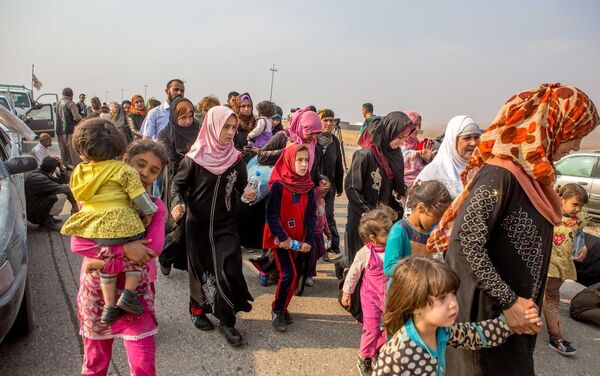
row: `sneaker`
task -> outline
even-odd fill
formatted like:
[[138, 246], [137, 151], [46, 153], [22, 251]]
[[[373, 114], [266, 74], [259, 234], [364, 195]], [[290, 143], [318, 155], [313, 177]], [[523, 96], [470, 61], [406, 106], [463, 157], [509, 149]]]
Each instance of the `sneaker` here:
[[168, 276], [170, 273], [172, 269], [172, 267], [171, 265], [165, 266], [161, 263], [159, 261], [159, 264], [161, 272], [164, 276]]
[[289, 325], [293, 323], [293, 319], [289, 312], [287, 310], [284, 314], [284, 319], [286, 324]]
[[137, 297], [136, 293], [129, 290], [124, 289], [121, 294], [116, 304], [117, 307], [125, 311], [135, 315], [143, 315], [143, 308], [140, 303]]
[[242, 246], [241, 249], [246, 253], [255, 253], [257, 250], [253, 248], [245, 247]]
[[372, 358], [368, 358], [362, 359], [360, 356], [357, 361], [356, 365], [361, 376], [370, 376], [372, 372]]
[[308, 277], [305, 282], [305, 285], [310, 287], [314, 286], [314, 277]]
[[52, 222], [58, 224], [62, 223], [62, 219], [59, 218], [55, 216], [51, 216], [50, 218]]
[[259, 273], [259, 284], [262, 286], [268, 286], [269, 282], [269, 274], [267, 274]]
[[213, 330], [214, 326], [212, 322], [211, 322], [203, 311], [199, 311], [201, 312], [197, 314], [190, 312], [192, 322], [193, 322], [194, 326], [200, 330], [205, 331]]
[[279, 332], [283, 332], [287, 331], [287, 324], [285, 319], [285, 315], [283, 314], [272, 313], [272, 324], [275, 330]]
[[323, 261], [328, 262], [334, 262], [338, 260], [343, 257], [342, 256], [341, 253], [337, 253], [332, 251], [327, 251], [323, 257]]
[[109, 325], [115, 322], [119, 317], [120, 312], [118, 308], [116, 307], [109, 307], [105, 306], [103, 309], [101, 316], [101, 323]]
[[231, 326], [220, 325], [219, 327], [219, 331], [225, 338], [230, 345], [234, 346], [238, 346], [242, 345], [243, 338], [239, 332], [235, 327]]
[[575, 354], [576, 353], [576, 349], [571, 345], [571, 343], [563, 339], [557, 339], [555, 340], [550, 340], [549, 343], [549, 347], [554, 350], [565, 356], [571, 356]]

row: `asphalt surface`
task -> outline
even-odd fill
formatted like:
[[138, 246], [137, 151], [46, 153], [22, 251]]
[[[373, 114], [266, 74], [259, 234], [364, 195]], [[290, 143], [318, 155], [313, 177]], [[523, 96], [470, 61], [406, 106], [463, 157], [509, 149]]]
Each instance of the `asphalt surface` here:
[[[217, 331], [201, 332], [192, 325], [187, 313], [188, 300], [187, 273], [175, 270], [167, 277], [160, 274], [157, 282], [156, 308], [160, 330], [157, 336], [157, 370], [159, 375], [357, 375], [355, 364], [361, 332], [360, 328], [337, 303], [337, 285], [332, 264], [319, 263], [315, 287], [306, 287], [304, 296], [293, 299], [289, 308], [294, 320], [287, 333], [277, 333], [272, 329], [270, 321], [270, 306], [275, 290], [274, 286], [262, 287], [258, 284], [256, 271], [247, 260], [254, 255], [244, 254], [244, 274], [255, 299], [252, 312], [240, 314], [237, 326], [247, 342], [242, 348], [231, 348]], [[39, 231], [31, 225], [28, 233], [29, 241], [30, 273], [32, 284], [36, 326], [28, 336], [7, 338], [0, 346], [0, 375], [77, 375], [80, 371], [82, 356], [75, 299], [78, 287], [80, 258], [70, 252], [68, 239], [55, 232]], [[567, 359], [549, 349], [547, 343], [548, 337], [545, 331], [539, 336], [535, 356], [537, 375], [600, 375], [600, 328], [573, 321], [568, 316], [568, 305], [561, 302], [561, 320], [566, 336], [578, 350], [577, 355]], [[109, 375], [128, 375], [127, 361], [121, 341], [116, 339]], [[345, 196], [336, 201], [336, 214], [342, 234], [345, 221]], [[561, 297], [568, 300], [582, 287], [574, 283], [566, 283], [561, 290]]]

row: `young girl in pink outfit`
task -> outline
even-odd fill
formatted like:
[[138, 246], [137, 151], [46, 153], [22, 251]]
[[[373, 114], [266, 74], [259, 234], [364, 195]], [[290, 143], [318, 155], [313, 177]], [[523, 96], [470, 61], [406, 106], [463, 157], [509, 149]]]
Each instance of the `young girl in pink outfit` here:
[[371, 369], [371, 363], [377, 352], [385, 341], [385, 334], [381, 328], [381, 320], [384, 308], [385, 294], [387, 278], [383, 271], [383, 258], [388, 235], [396, 214], [391, 209], [386, 207], [370, 211], [362, 216], [359, 226], [359, 234], [365, 245], [358, 251], [348, 272], [343, 288], [342, 305], [349, 306], [352, 293], [356, 293], [355, 288], [362, 274], [362, 285], [360, 289], [361, 306], [363, 317], [363, 332], [361, 338], [359, 356], [357, 366], [361, 375], [369, 373]]
[[326, 207], [325, 196], [331, 185], [328, 179], [326, 178], [320, 180], [319, 185], [314, 190], [314, 195], [316, 203], [316, 224], [314, 232], [314, 240], [315, 244], [311, 250], [309, 266], [309, 273], [305, 283], [308, 286], [313, 286], [317, 272], [316, 268], [318, 259], [324, 255], [326, 251], [324, 236], [331, 240], [331, 232], [328, 225], [326, 214]]
[[[77, 297], [80, 331], [83, 338], [84, 352], [82, 375], [106, 375], [111, 359], [114, 338], [123, 338], [131, 375], [155, 375], [155, 343], [154, 336], [158, 330], [154, 304], [156, 272], [156, 265], [153, 259], [162, 251], [164, 239], [165, 207], [160, 198], [152, 198], [158, 208], [146, 230], [144, 239], [118, 245], [99, 245], [88, 239], [71, 237], [71, 251], [84, 257], [80, 277], [80, 286]], [[143, 314], [139, 316], [126, 313], [115, 321], [112, 325], [104, 324], [100, 320], [104, 304], [97, 262], [101, 254], [104, 262], [103, 271], [119, 269], [125, 259], [143, 265], [136, 292], [143, 309]], [[165, 152], [161, 145], [149, 140], [133, 142], [123, 160], [137, 170], [143, 185], [148, 188], [160, 174], [168, 160]], [[120, 275], [117, 281], [117, 288], [124, 289], [124, 276]]]

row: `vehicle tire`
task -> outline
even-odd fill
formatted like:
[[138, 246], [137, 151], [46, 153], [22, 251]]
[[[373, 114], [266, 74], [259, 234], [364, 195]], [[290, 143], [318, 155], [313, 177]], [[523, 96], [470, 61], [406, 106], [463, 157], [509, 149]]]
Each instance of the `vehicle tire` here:
[[18, 336], [24, 335], [30, 332], [33, 328], [34, 324], [32, 295], [30, 285], [30, 281], [29, 277], [27, 277], [22, 301], [15, 321], [11, 330], [11, 334]]

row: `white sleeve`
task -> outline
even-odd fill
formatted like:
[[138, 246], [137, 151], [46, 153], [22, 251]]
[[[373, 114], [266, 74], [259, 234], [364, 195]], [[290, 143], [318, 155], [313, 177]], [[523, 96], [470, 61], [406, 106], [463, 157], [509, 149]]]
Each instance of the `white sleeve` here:
[[263, 118], [261, 118], [257, 120], [255, 128], [248, 134], [249, 139], [250, 138], [254, 138], [258, 136], [264, 132], [266, 124], [266, 120]]
[[344, 293], [353, 294], [356, 286], [361, 276], [362, 272], [368, 264], [370, 256], [370, 250], [366, 247], [362, 247], [356, 254], [353, 262], [348, 271], [342, 290]]

